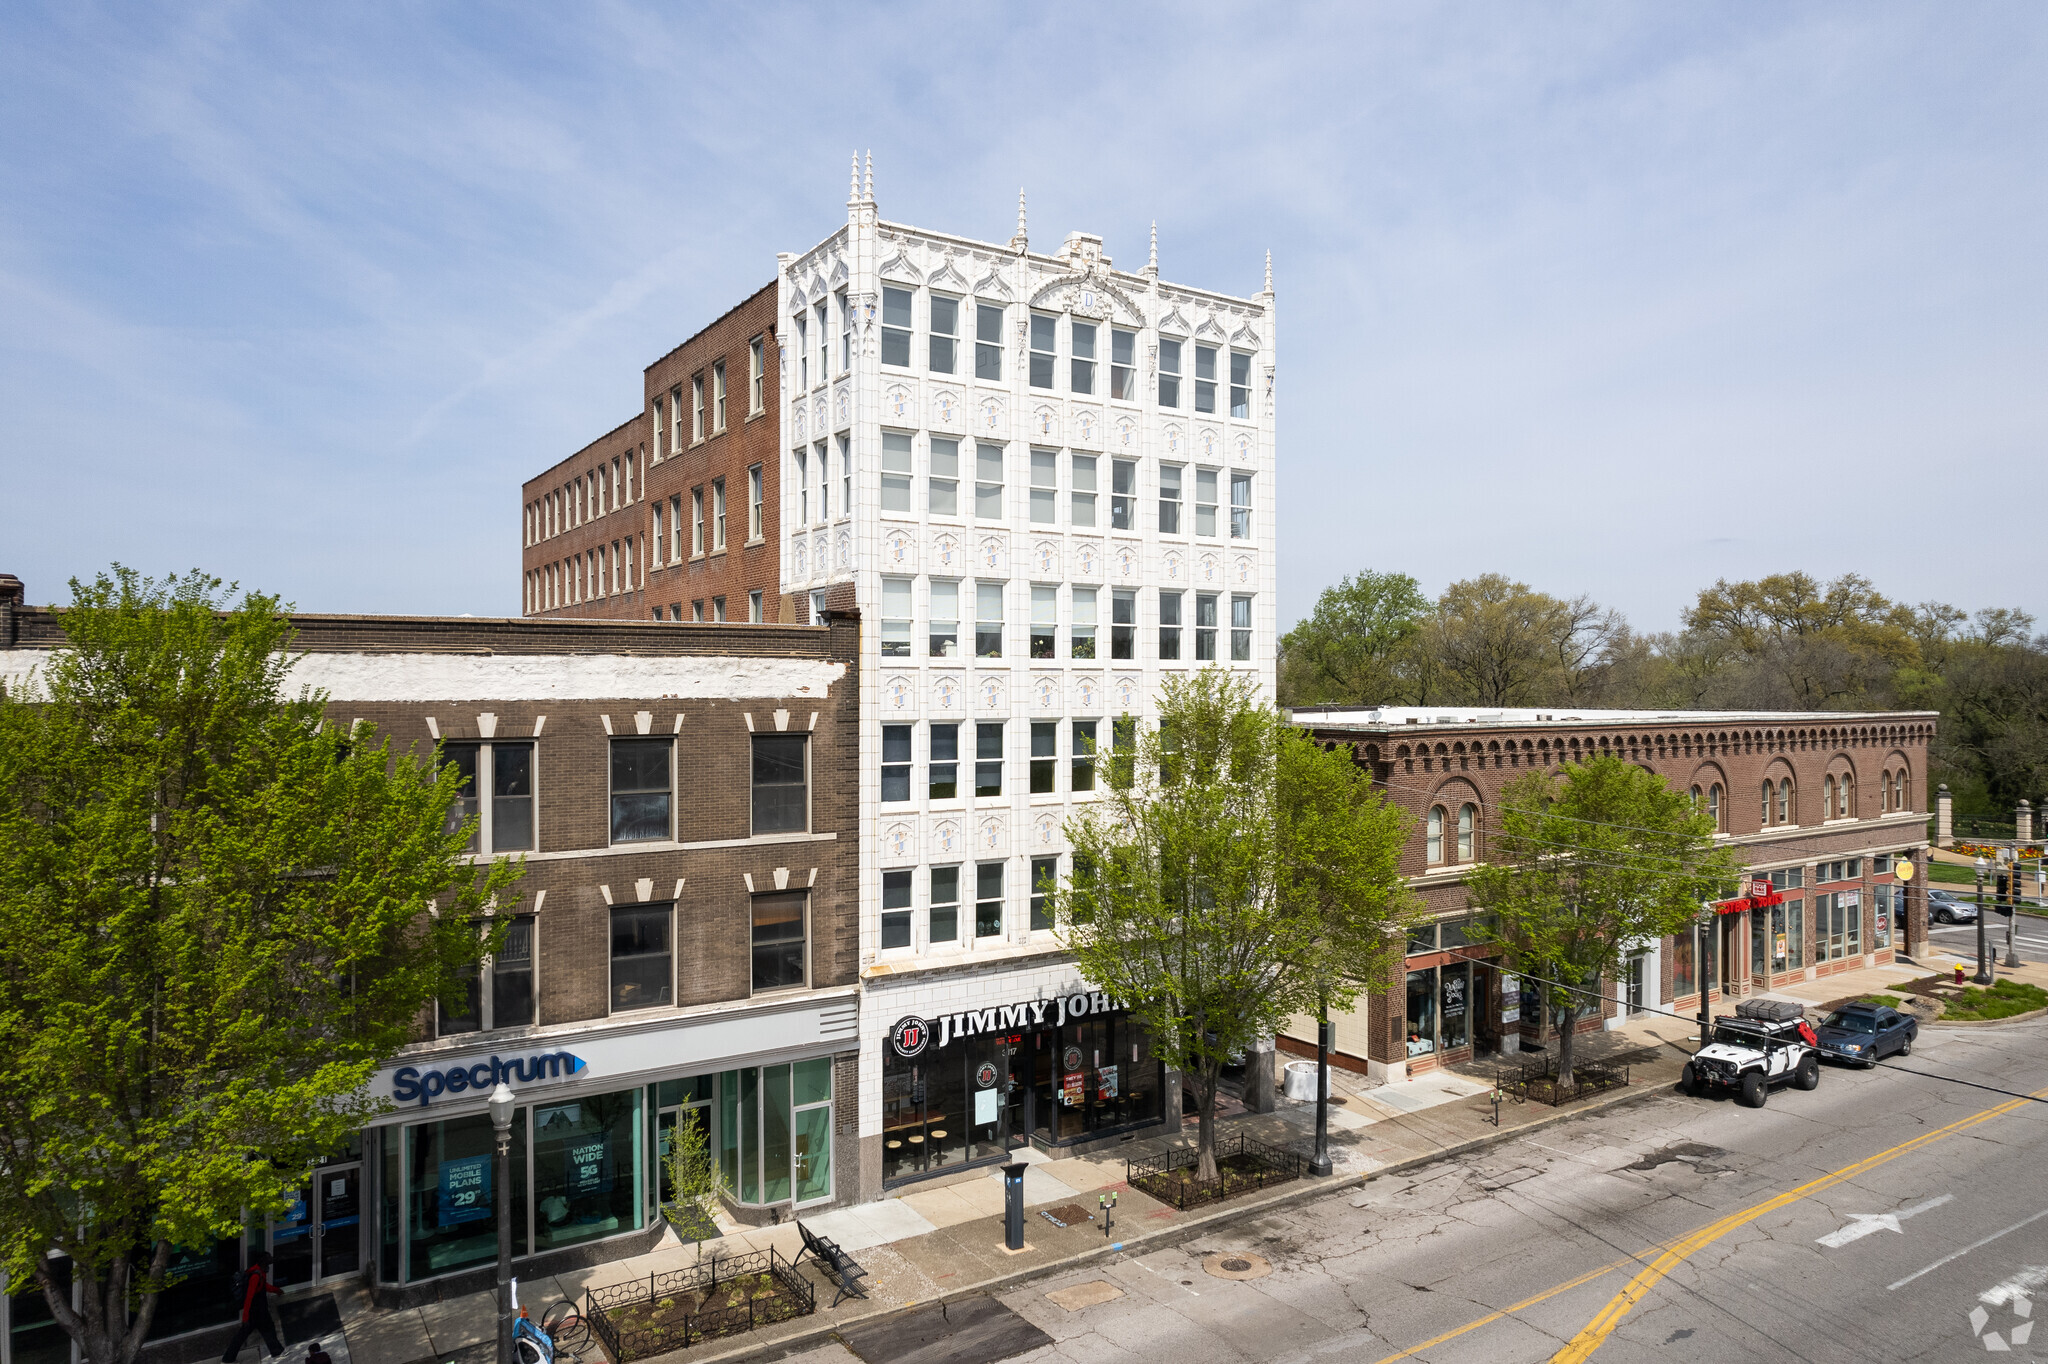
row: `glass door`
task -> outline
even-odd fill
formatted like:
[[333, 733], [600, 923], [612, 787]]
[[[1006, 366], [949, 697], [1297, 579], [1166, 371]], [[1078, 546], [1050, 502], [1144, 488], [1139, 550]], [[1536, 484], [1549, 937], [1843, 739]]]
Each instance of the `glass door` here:
[[359, 1163], [317, 1167], [308, 1183], [297, 1188], [292, 1205], [272, 1220], [270, 1237], [274, 1279], [282, 1287], [295, 1288], [358, 1272], [362, 1265], [361, 1215], [362, 1169]]
[[[293, 1202], [282, 1212], [272, 1218], [271, 1229], [272, 1278], [282, 1287], [291, 1288], [304, 1286], [315, 1281], [317, 1276], [311, 1185], [302, 1185], [295, 1191]], [[313, 1175], [316, 1179], [325, 1172], [316, 1170]]]

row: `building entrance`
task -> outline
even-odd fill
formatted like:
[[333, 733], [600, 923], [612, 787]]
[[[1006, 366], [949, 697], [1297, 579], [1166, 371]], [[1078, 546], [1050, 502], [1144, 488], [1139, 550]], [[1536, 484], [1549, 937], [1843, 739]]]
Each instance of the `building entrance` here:
[[362, 1166], [358, 1163], [325, 1165], [315, 1169], [309, 1182], [300, 1186], [293, 1204], [271, 1222], [271, 1246], [278, 1281], [287, 1285], [302, 1285], [355, 1274], [362, 1268]]

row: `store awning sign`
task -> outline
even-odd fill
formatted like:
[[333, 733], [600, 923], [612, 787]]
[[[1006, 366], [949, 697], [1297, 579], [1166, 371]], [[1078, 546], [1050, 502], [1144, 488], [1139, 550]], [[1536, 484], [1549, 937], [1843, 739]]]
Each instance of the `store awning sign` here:
[[928, 1044], [943, 1048], [955, 1041], [985, 1033], [1064, 1025], [1068, 1020], [1120, 1011], [1122, 1006], [1103, 992], [1084, 992], [944, 1015], [931, 1022], [919, 1016], [904, 1016], [890, 1031], [891, 1044], [899, 1057], [910, 1058], [920, 1054]]
[[568, 1051], [558, 1051], [521, 1058], [504, 1059], [495, 1055], [472, 1064], [460, 1064], [441, 1069], [422, 1070], [413, 1066], [402, 1066], [392, 1074], [392, 1098], [400, 1104], [415, 1102], [424, 1109], [435, 1097], [472, 1091], [488, 1093], [500, 1082], [526, 1085], [548, 1080], [571, 1078], [587, 1069], [584, 1061]]

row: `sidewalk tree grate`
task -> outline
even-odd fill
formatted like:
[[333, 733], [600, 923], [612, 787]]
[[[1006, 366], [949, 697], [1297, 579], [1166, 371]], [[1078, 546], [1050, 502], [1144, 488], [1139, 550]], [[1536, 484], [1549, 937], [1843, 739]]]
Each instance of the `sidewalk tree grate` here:
[[772, 1247], [763, 1252], [713, 1258], [700, 1265], [590, 1290], [583, 1315], [611, 1361], [623, 1364], [815, 1312], [815, 1288], [810, 1281]]
[[1213, 1203], [1305, 1176], [1306, 1158], [1251, 1138], [1242, 1128], [1216, 1141], [1217, 1179], [1199, 1181], [1194, 1175], [1199, 1156], [1194, 1145], [1176, 1148], [1156, 1156], [1127, 1160], [1127, 1181], [1130, 1186], [1181, 1211]]

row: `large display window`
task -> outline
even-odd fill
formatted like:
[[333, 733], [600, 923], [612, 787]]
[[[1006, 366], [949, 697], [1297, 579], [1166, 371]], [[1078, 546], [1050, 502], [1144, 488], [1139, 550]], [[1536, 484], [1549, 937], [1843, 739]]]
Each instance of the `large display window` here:
[[[403, 1130], [407, 1253], [404, 1278], [418, 1280], [496, 1261], [497, 1221], [495, 1134], [488, 1114], [409, 1125]], [[512, 1131], [512, 1254], [528, 1254], [526, 1227], [526, 1109], [515, 1110]]]
[[729, 1071], [718, 1075], [718, 1149], [721, 1181], [728, 1195], [743, 1205], [810, 1204], [832, 1197], [831, 1057], [786, 1064]]
[[646, 1202], [642, 1183], [647, 1168], [640, 1152], [644, 1088], [636, 1088], [534, 1108], [533, 1130], [534, 1236], [536, 1251], [546, 1251], [639, 1228]]

